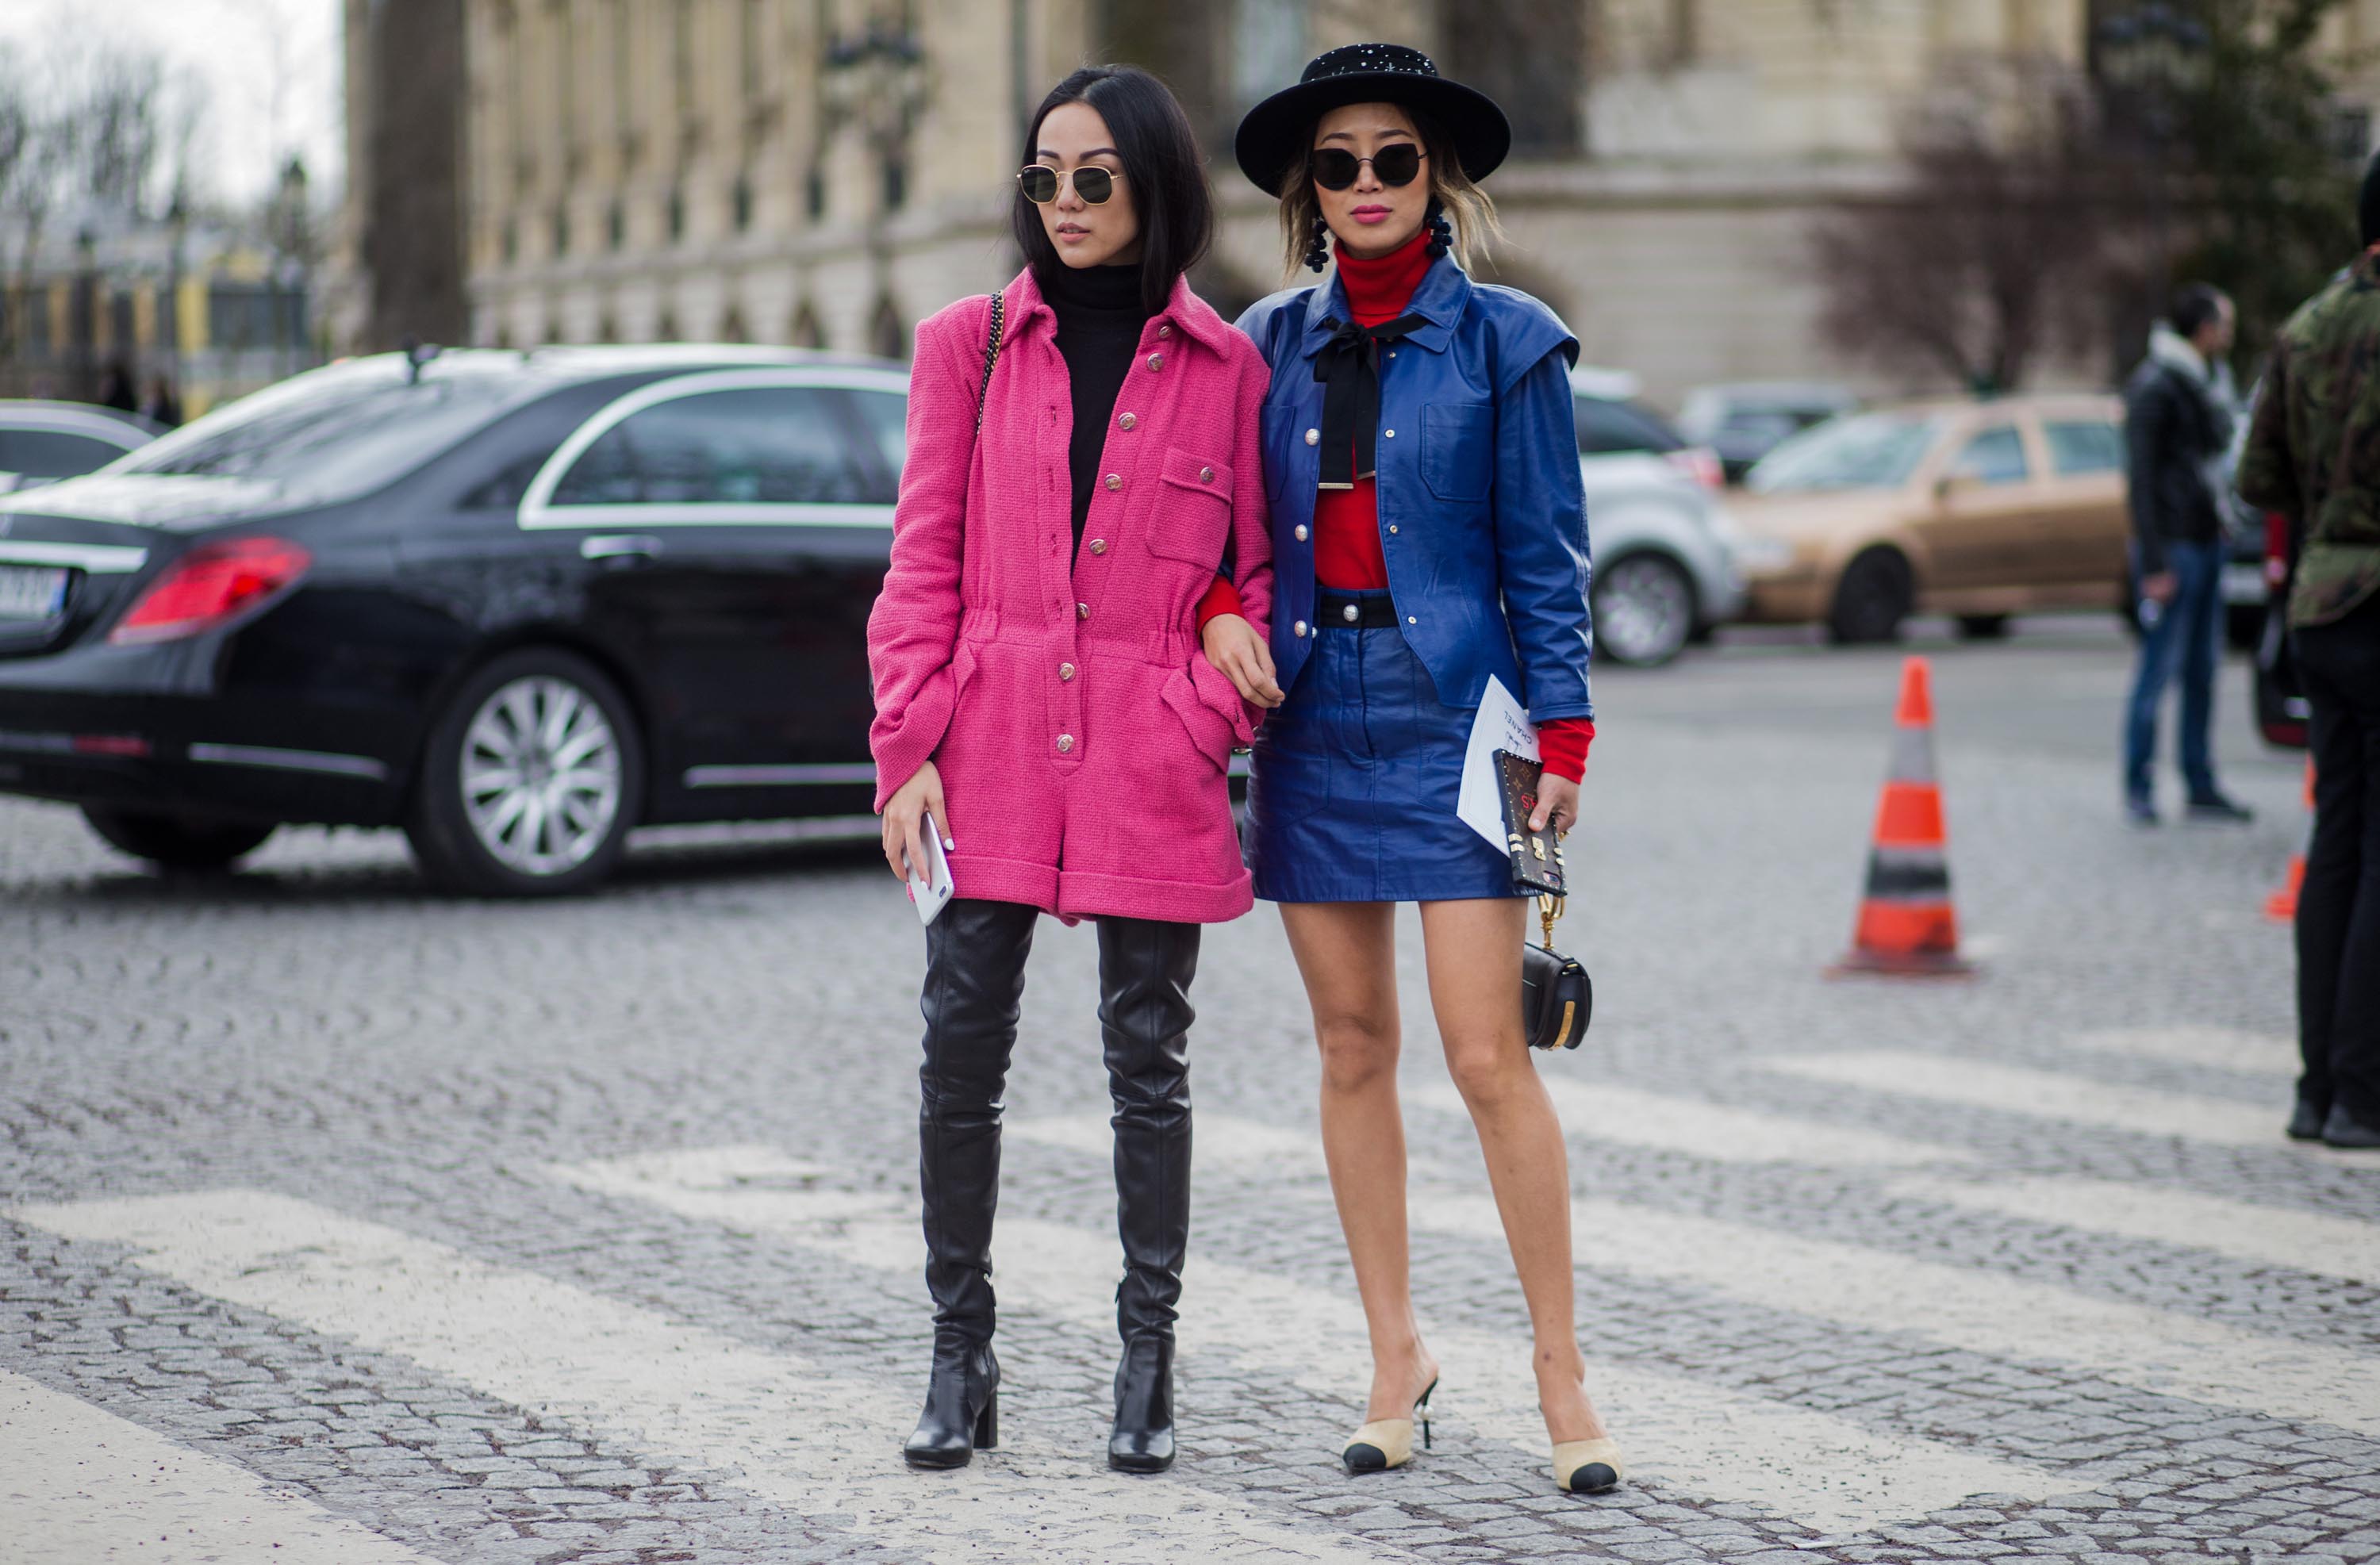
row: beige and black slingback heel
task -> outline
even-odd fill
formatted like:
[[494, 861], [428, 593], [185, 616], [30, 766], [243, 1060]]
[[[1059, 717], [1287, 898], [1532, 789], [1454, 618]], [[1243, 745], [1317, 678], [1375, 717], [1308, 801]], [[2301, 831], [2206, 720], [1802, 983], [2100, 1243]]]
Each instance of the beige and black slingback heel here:
[[1552, 1448], [1552, 1471], [1559, 1488], [1565, 1493], [1595, 1494], [1615, 1488], [1625, 1477], [1625, 1467], [1617, 1439], [1608, 1438], [1557, 1443]]
[[1349, 1475], [1360, 1475], [1401, 1468], [1411, 1463], [1415, 1424], [1418, 1420], [1424, 1450], [1430, 1446], [1428, 1403], [1439, 1381], [1435, 1377], [1415, 1401], [1415, 1418], [1375, 1421], [1363, 1425], [1342, 1450], [1342, 1461]]

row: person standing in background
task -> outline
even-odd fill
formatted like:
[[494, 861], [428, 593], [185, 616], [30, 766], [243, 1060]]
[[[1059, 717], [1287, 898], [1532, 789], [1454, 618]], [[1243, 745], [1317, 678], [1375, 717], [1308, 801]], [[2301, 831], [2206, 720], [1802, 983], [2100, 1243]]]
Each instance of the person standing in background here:
[[2294, 659], [2310, 708], [2316, 818], [2296, 919], [2301, 1071], [2289, 1136], [2344, 1148], [2380, 1149], [2380, 156], [2363, 175], [2358, 212], [2363, 253], [2350, 270], [2290, 317], [2276, 345], [2239, 471], [2238, 491], [2252, 504], [2290, 517], [2294, 570], [2286, 610]]
[[179, 401], [166, 377], [160, 373], [152, 377], [149, 393], [138, 409], [143, 416], [167, 429], [176, 428], [183, 422]]
[[2234, 339], [2232, 301], [2211, 285], [2192, 285], [2176, 295], [2167, 321], [2153, 328], [2148, 353], [2125, 388], [2130, 503], [2142, 623], [2138, 666], [2126, 713], [2123, 779], [2127, 817], [2138, 826], [2158, 825], [2153, 786], [2158, 707], [2178, 669], [2181, 679], [2179, 746], [2191, 819], [2240, 823], [2252, 813], [2223, 794], [2213, 772], [2211, 731], [2215, 680], [2221, 648], [2221, 575], [2225, 547], [2217, 496], [2221, 466], [2234, 426], [2234, 413], [2216, 367]]
[[103, 374], [96, 399], [97, 405], [122, 412], [137, 411], [138, 398], [131, 369], [125, 361], [118, 359], [110, 363]]

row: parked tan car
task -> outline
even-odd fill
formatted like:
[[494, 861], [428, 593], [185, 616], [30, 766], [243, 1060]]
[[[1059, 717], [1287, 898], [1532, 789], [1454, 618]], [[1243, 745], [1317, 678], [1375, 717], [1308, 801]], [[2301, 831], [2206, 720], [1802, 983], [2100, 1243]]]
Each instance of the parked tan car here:
[[1742, 553], [1750, 588], [1743, 620], [1767, 623], [1825, 623], [1835, 640], [1888, 640], [1912, 611], [1950, 614], [1973, 636], [1997, 635], [2013, 613], [2074, 608], [2118, 610], [2126, 602], [2128, 535], [2120, 401], [2106, 394], [2033, 394], [1986, 400], [1918, 403], [1839, 418], [1784, 442], [1751, 470], [1744, 493], [1730, 507], [1751, 541]]

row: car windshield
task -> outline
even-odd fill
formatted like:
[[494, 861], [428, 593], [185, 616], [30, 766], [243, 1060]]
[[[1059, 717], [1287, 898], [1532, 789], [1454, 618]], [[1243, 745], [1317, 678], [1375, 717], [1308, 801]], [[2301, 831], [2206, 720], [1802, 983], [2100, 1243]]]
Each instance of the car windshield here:
[[1899, 487], [1908, 480], [1935, 438], [1939, 421], [1932, 417], [1905, 414], [1865, 414], [1831, 420], [1784, 441], [1752, 468], [1745, 483], [1755, 492], [1769, 493]]
[[521, 376], [486, 372], [427, 373], [411, 384], [392, 365], [358, 365], [298, 378], [230, 405], [143, 447], [110, 467], [111, 473], [220, 476], [278, 484], [292, 497], [318, 503], [358, 497], [396, 479], [483, 425], [528, 391]]

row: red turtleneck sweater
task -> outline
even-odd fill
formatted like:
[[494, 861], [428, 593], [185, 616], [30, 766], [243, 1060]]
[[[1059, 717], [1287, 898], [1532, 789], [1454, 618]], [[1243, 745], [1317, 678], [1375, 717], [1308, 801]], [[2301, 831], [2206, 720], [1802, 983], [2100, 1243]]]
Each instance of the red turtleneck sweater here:
[[[1313, 523], [1316, 578], [1321, 588], [1342, 592], [1388, 589], [1389, 582], [1380, 533], [1375, 477], [1359, 477], [1352, 489], [1318, 491]], [[1426, 227], [1406, 243], [1380, 257], [1365, 260], [1340, 250], [1336, 264], [1356, 324], [1381, 325], [1401, 317], [1434, 261], [1428, 252], [1429, 232]], [[1572, 719], [1546, 723], [1538, 729], [1539, 748], [1548, 772], [1579, 782], [1595, 729], [1591, 720]], [[1228, 578], [1220, 577], [1199, 605], [1199, 627], [1220, 613], [1240, 612], [1239, 600]]]

